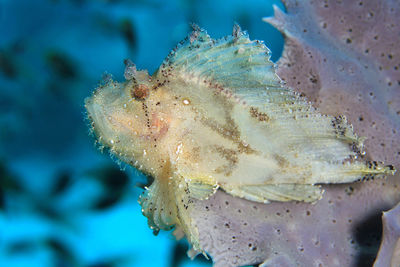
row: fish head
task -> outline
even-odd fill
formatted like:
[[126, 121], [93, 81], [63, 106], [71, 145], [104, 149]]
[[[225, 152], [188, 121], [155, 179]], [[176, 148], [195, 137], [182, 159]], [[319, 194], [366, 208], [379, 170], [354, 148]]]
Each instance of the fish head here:
[[151, 78], [146, 71], [135, 71], [128, 81], [120, 83], [109, 79], [103, 82], [95, 91], [92, 96], [85, 99], [85, 105], [90, 123], [97, 140], [101, 147], [106, 147], [116, 156], [123, 161], [134, 166], [142, 163], [150, 156], [148, 155], [157, 145], [157, 138], [167, 131], [165, 123], [161, 123], [158, 115], [156, 119], [153, 107], [157, 96], [151, 94], [152, 83]]

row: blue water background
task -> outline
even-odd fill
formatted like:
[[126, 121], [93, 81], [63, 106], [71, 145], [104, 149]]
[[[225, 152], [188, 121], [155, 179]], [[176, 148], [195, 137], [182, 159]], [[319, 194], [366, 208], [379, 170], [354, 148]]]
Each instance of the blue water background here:
[[142, 215], [137, 199], [146, 180], [137, 170], [127, 167], [124, 171], [105, 153], [101, 153], [94, 145], [94, 139], [89, 134], [83, 105], [85, 97], [89, 96], [105, 72], [112, 74], [116, 80], [123, 80], [123, 59], [130, 58], [141, 69], [148, 69], [150, 73], [154, 72], [172, 48], [190, 32], [189, 23], [193, 22], [206, 29], [213, 38], [218, 38], [231, 34], [234, 22], [238, 23], [249, 32], [251, 39], [263, 40], [272, 51], [274, 61], [282, 53], [283, 39], [279, 32], [260, 19], [273, 14], [272, 4], [284, 8], [279, 1], [251, 0], [247, 1], [197, 0], [169, 0], [0, 0], [0, 266], [110, 266], [212, 266], [202, 255], [191, 262], [185, 255], [188, 246], [184, 241], [176, 242], [169, 232], [161, 232], [156, 237], [147, 226], [147, 219]]

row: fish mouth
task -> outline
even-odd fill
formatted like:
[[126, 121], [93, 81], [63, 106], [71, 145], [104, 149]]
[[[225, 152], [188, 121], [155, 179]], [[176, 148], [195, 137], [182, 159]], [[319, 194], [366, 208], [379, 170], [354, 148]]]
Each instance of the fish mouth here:
[[109, 122], [107, 122], [106, 115], [101, 105], [99, 104], [94, 100], [95, 96], [93, 96], [85, 99], [85, 106], [87, 113], [87, 118], [89, 121], [91, 130], [97, 138], [97, 141], [104, 145], [108, 145], [109, 143], [110, 142], [106, 140], [108, 139], [105, 137], [110, 135], [111, 130], [109, 126]]
[[87, 117], [90, 123], [90, 126], [99, 143], [110, 148], [118, 150], [124, 150], [123, 145], [139, 135], [138, 132], [138, 122], [131, 113], [126, 110], [132, 110], [132, 106], [128, 107], [125, 106], [128, 101], [124, 97], [123, 92], [107, 91], [96, 91], [92, 96], [85, 99], [85, 107], [87, 111]]
[[85, 98], [85, 106], [87, 113], [87, 117], [90, 123], [91, 128], [99, 143], [106, 146], [113, 146], [118, 142], [119, 138], [123, 131], [123, 125], [121, 125], [120, 117], [124, 117], [124, 112], [122, 112], [123, 102], [125, 98], [124, 91], [124, 84], [112, 81], [108, 81], [97, 88], [91, 97]]

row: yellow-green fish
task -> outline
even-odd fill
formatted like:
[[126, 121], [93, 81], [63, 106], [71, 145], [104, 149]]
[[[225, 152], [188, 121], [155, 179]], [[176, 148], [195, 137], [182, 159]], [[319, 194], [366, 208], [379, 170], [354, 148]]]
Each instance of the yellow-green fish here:
[[236, 24], [232, 35], [215, 41], [203, 30], [194, 25], [194, 31], [171, 52], [156, 72], [151, 76], [145, 71], [138, 71], [131, 61], [126, 61], [125, 82], [121, 83], [110, 80], [99, 86], [91, 97], [86, 99], [86, 109], [99, 143], [107, 148], [122, 161], [136, 167], [154, 178], [154, 182], [141, 197], [139, 201], [151, 228], [157, 231], [161, 229], [168, 230], [176, 226], [183, 230], [196, 250], [201, 250], [198, 240], [198, 232], [189, 215], [193, 199], [207, 199], [220, 188], [231, 195], [258, 202], [281, 201], [297, 201], [314, 202], [321, 198], [323, 191], [319, 184], [349, 183], [362, 179], [394, 173], [394, 167], [363, 160], [363, 139], [357, 136], [345, 118], [322, 115], [303, 98], [285, 86], [275, 72], [268, 48], [261, 41], [252, 41]]

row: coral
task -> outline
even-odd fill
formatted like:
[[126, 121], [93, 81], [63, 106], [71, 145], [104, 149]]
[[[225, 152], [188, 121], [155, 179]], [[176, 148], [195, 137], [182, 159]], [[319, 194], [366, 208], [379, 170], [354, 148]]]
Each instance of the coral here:
[[395, 208], [383, 214], [383, 238], [379, 253], [376, 261], [374, 266], [400, 266], [400, 203]]
[[[400, 49], [398, 45], [400, 25], [396, 21], [400, 14], [400, 7], [393, 1], [354, 1], [350, 4], [339, 1], [332, 2], [286, 1], [287, 14], [275, 8], [275, 17], [266, 19], [283, 33], [286, 38], [284, 52], [278, 63], [278, 74], [290, 86], [306, 96], [325, 114], [334, 115], [344, 114], [353, 125], [356, 133], [367, 138], [365, 145], [371, 159], [382, 159], [398, 167], [400, 162], [400, 126]], [[362, 266], [371, 265], [376, 256], [380, 239], [382, 211], [392, 208], [400, 199], [399, 189], [400, 177], [396, 175], [383, 180], [366, 181], [347, 185], [328, 185], [323, 199], [314, 204], [296, 202], [260, 204], [232, 197], [221, 191], [206, 201], [197, 201], [192, 217], [198, 228], [201, 246], [211, 255], [216, 266], [233, 266], [262, 263], [266, 266], [274, 265], [287, 266]]]
[[366, 146], [373, 158], [379, 158], [391, 163], [400, 163], [400, 149], [398, 140], [400, 127], [400, 48], [397, 44], [399, 39], [400, 24], [396, 23], [400, 14], [399, 5], [395, 5], [393, 1], [354, 1], [351, 5], [345, 4], [340, 1], [316, 4], [306, 1], [297, 6], [296, 1], [286, 1], [287, 15], [275, 7], [275, 17], [266, 19], [270, 23], [282, 31], [285, 36], [285, 46], [283, 54], [278, 63], [277, 74], [291, 87], [298, 90], [307, 96], [325, 114], [345, 114], [357, 133], [367, 137]]
[[[260, 204], [232, 197], [220, 191], [206, 202], [197, 202], [196, 213], [192, 214], [199, 230], [200, 236], [200, 242], [205, 250], [211, 255], [216, 266], [235, 266], [265, 262], [286, 263], [292, 266], [296, 263], [303, 266], [353, 266], [366, 258], [370, 260], [374, 258], [376, 251], [372, 245], [376, 245], [379, 240], [379, 235], [374, 234], [375, 224], [379, 224], [381, 210], [388, 209], [400, 198], [396, 187], [382, 180], [365, 182], [348, 185], [337, 185], [323, 186], [326, 191], [323, 199], [314, 204], [300, 203], [300, 202]], [[366, 254], [362, 251], [366, 248], [372, 249], [372, 253]]]

